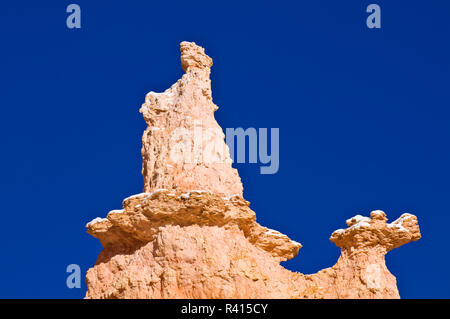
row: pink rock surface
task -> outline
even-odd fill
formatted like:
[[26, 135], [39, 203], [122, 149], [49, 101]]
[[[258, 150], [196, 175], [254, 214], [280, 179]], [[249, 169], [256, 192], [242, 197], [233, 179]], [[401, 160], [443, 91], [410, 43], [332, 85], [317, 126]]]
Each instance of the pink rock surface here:
[[156, 189], [165, 189], [177, 191], [206, 190], [223, 195], [242, 195], [243, 189], [241, 181], [236, 169], [232, 168], [229, 150], [224, 140], [224, 134], [214, 117], [214, 112], [218, 107], [213, 103], [211, 93], [210, 69], [213, 60], [204, 53], [204, 49], [190, 42], [182, 42], [180, 46], [181, 50], [181, 64], [186, 73], [173, 85], [163, 93], [148, 92], [140, 111], [148, 125], [142, 139], [142, 147], [144, 186], [144, 192], [150, 192]]
[[163, 93], [149, 92], [140, 110], [148, 125], [143, 137], [142, 155], [143, 159], [144, 192], [125, 199], [122, 210], [111, 211], [106, 218], [97, 218], [87, 225], [88, 233], [100, 240], [103, 248], [94, 267], [88, 270], [86, 277], [87, 289], [86, 298], [399, 298], [395, 277], [387, 269], [384, 257], [387, 252], [406, 243], [421, 239], [416, 216], [405, 214], [388, 225], [384, 212], [374, 210], [369, 217], [357, 216], [347, 220], [348, 228], [335, 231], [330, 238], [341, 250], [341, 255], [334, 266], [309, 275], [289, 271], [281, 266], [279, 262], [295, 257], [302, 245], [278, 232], [257, 224], [255, 215], [242, 195], [243, 188], [237, 171], [231, 167], [231, 161], [222, 130], [213, 117], [217, 108], [212, 101], [209, 75], [212, 62], [201, 47], [189, 42], [181, 42], [181, 63], [185, 73], [181, 79]]

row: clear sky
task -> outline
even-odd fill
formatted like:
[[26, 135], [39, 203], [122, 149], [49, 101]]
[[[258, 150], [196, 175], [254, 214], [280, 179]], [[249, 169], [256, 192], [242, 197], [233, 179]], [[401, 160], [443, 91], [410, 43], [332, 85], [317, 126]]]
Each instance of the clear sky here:
[[[283, 263], [287, 268], [311, 274], [336, 262], [340, 250], [328, 240], [334, 229], [344, 228], [346, 219], [357, 214], [367, 215], [374, 209], [384, 210], [392, 221], [407, 211], [418, 216], [423, 238], [392, 251], [387, 256], [388, 269], [396, 276], [401, 296], [407, 298], [450, 298], [450, 260], [448, 240], [450, 197], [450, 82], [450, 46], [449, 1], [324, 1], [103, 1], [81, 0], [27, 1], [19, 0], [0, 3], [0, 131], [1, 135], [0, 182], [2, 229], [1, 233], [0, 298], [82, 298], [86, 287], [71, 289], [66, 288], [66, 265], [79, 263], [83, 273], [94, 264], [101, 247], [98, 241], [85, 233], [85, 224], [97, 216], [105, 217], [109, 210], [121, 208], [122, 199], [142, 191], [140, 146], [145, 123], [138, 111], [148, 91], [164, 91], [182, 75], [179, 59], [179, 42], [185, 40], [199, 43], [213, 59], [212, 78], [213, 100], [220, 107], [215, 116], [222, 128], [280, 128], [280, 169], [276, 175], [260, 175], [258, 164], [236, 164], [245, 187], [245, 194], [262, 225], [281, 231], [304, 245], [296, 259]], [[82, 11], [81, 29], [67, 29], [66, 8], [69, 3], [78, 3]], [[381, 6], [381, 29], [367, 29], [365, 8], [372, 2]]]

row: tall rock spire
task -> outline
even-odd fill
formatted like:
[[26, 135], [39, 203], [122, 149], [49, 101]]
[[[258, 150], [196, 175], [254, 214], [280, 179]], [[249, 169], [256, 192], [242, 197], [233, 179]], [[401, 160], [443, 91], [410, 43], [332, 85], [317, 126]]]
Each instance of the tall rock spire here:
[[242, 195], [243, 189], [241, 181], [236, 169], [232, 168], [229, 150], [224, 140], [225, 135], [213, 116], [217, 106], [213, 103], [211, 92], [210, 69], [213, 60], [205, 54], [204, 49], [191, 42], [182, 42], [180, 46], [181, 52], [181, 64], [186, 73], [173, 85], [162, 93], [151, 92], [146, 95], [145, 101], [140, 110], [148, 126], [142, 137], [143, 176], [144, 180], [144, 192], [150, 192], [156, 189], [165, 189], [173, 191], [205, 190], [218, 194], [228, 196], [237, 194]]
[[374, 210], [368, 218], [358, 215], [347, 220], [348, 228], [335, 231], [329, 239], [342, 249], [336, 265], [311, 275], [288, 271], [280, 265], [280, 261], [294, 258], [302, 246], [279, 232], [259, 225], [256, 221], [256, 216], [242, 196], [242, 185], [236, 170], [232, 168], [228, 149], [224, 141], [224, 134], [214, 118], [214, 112], [217, 108], [212, 101], [209, 75], [212, 62], [201, 47], [189, 42], [181, 42], [181, 64], [186, 73], [171, 87], [162, 93], [149, 92], [140, 110], [148, 125], [142, 138], [144, 193], [131, 196], [123, 200], [123, 209], [110, 211], [105, 218], [97, 218], [87, 224], [88, 233], [99, 239], [103, 247], [94, 267], [89, 269], [86, 276], [87, 290], [86, 298], [399, 298], [395, 277], [387, 269], [384, 256], [388, 251], [421, 237], [416, 216], [404, 213], [398, 220], [388, 224], [384, 212]]

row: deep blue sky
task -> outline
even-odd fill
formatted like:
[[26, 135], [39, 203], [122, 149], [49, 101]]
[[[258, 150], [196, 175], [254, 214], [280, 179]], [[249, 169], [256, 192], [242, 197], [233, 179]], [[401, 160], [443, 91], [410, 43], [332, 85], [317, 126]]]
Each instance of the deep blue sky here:
[[[179, 59], [179, 41], [188, 40], [202, 45], [214, 60], [212, 71], [213, 100], [220, 108], [215, 115], [221, 127], [280, 127], [280, 169], [277, 175], [260, 175], [258, 164], [237, 164], [245, 189], [245, 195], [261, 224], [281, 231], [304, 245], [298, 256], [284, 266], [308, 274], [333, 265], [339, 256], [339, 249], [328, 240], [333, 230], [345, 227], [345, 219], [358, 214], [368, 215], [371, 210], [383, 209], [392, 221], [405, 212], [417, 214], [423, 238], [387, 254], [387, 266], [397, 278], [401, 296], [407, 298], [450, 298], [450, 258], [448, 240], [450, 197], [450, 46], [449, 1], [278, 1], [53, 1], [2, 1], [0, 5], [0, 84], [1, 126], [0, 189], [2, 208], [0, 298], [82, 298], [86, 288], [69, 290], [66, 286], [66, 265], [78, 263], [84, 272], [94, 264], [101, 247], [98, 241], [85, 233], [85, 223], [121, 206], [122, 198], [142, 191], [140, 146], [145, 123], [138, 111], [146, 92], [165, 90], [182, 75]], [[382, 8], [382, 29], [370, 31], [365, 24], [365, 7], [377, 2]], [[66, 26], [66, 5], [78, 3], [82, 10], [82, 29], [70, 31]]]

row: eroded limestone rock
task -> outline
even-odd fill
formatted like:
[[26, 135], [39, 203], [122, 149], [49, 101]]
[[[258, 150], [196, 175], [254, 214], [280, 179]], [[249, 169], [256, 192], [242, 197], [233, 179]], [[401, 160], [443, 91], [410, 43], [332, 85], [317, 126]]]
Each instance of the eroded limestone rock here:
[[86, 278], [87, 288], [86, 298], [399, 298], [396, 280], [386, 267], [384, 257], [388, 251], [421, 237], [415, 215], [405, 214], [388, 225], [384, 212], [374, 210], [368, 218], [358, 215], [346, 221], [349, 228], [335, 231], [329, 239], [342, 249], [337, 264], [312, 275], [305, 275], [287, 270], [280, 265], [281, 261], [295, 257], [302, 245], [276, 231], [259, 225], [256, 221], [256, 216], [242, 196], [243, 189], [239, 175], [232, 167], [228, 149], [224, 141], [224, 134], [213, 116], [217, 107], [212, 101], [209, 75], [213, 60], [205, 54], [204, 49], [193, 43], [181, 42], [181, 64], [186, 73], [171, 87], [163, 93], [148, 92], [140, 111], [148, 125], [142, 139], [144, 192], [123, 200], [123, 209], [111, 211], [105, 218], [97, 218], [87, 224], [88, 233], [100, 240], [103, 247], [95, 266], [88, 270]]

